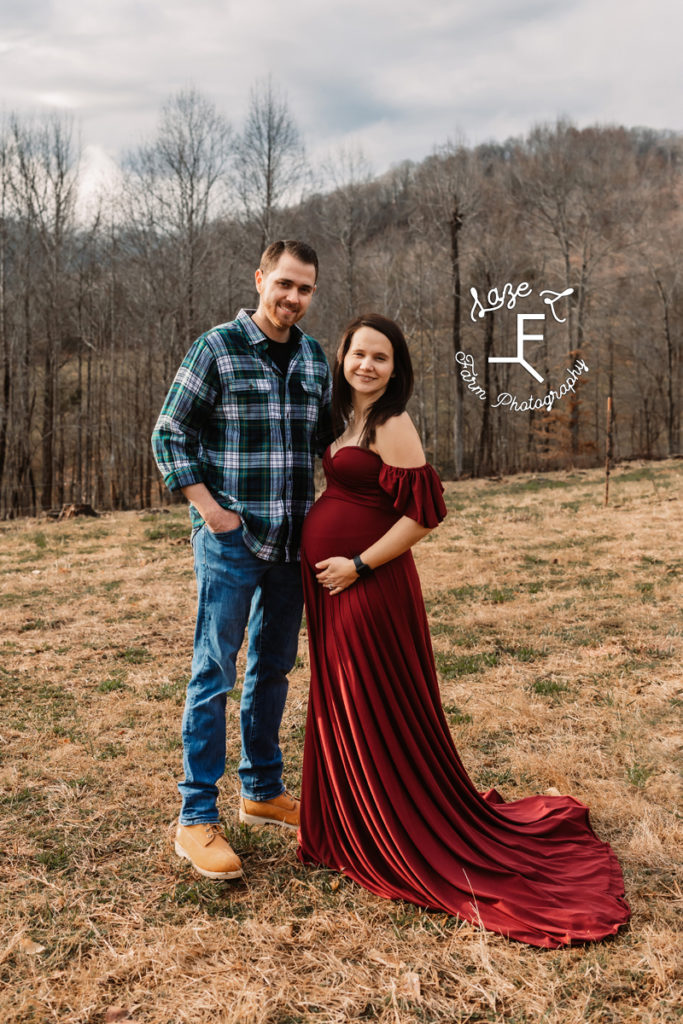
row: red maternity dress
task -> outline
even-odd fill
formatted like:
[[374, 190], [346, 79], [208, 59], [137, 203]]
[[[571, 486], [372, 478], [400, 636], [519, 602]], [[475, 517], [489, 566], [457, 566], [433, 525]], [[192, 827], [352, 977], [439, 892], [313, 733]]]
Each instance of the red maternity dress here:
[[304, 525], [302, 561], [311, 664], [311, 684], [305, 742], [298, 858], [339, 870], [375, 894], [450, 913], [504, 935], [542, 948], [596, 940], [615, 933], [630, 917], [620, 866], [610, 846], [597, 838], [589, 823], [588, 809], [573, 797], [534, 796], [506, 803], [495, 791], [479, 794], [461, 763], [442, 710], [425, 609], [412, 553], [408, 551], [334, 597], [316, 581], [314, 563], [334, 555], [351, 557], [371, 545], [403, 514], [432, 527], [445, 515], [441, 483], [431, 466], [405, 470], [389, 466], [370, 450], [347, 446], [323, 458], [328, 487], [311, 511]]

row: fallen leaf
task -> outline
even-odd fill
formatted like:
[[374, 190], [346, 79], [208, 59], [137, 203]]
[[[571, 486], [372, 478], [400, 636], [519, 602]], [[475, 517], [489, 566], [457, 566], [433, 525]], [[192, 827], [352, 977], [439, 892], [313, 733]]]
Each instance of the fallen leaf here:
[[375, 949], [371, 949], [366, 954], [367, 958], [372, 961], [389, 967], [396, 968], [403, 965], [395, 959], [385, 957], [381, 952]]
[[19, 940], [18, 945], [19, 950], [31, 955], [35, 955], [44, 952], [46, 947], [43, 946], [29, 938], [24, 937]]
[[419, 1001], [421, 1000], [421, 988], [419, 975], [415, 972], [408, 971], [401, 975], [398, 980], [396, 987], [396, 995]]
[[129, 1016], [129, 1012], [126, 1008], [115, 1006], [113, 1006], [108, 1008], [105, 1014], [104, 1021], [108, 1024], [111, 1022], [122, 1021], [129, 1021], [133, 1019]]

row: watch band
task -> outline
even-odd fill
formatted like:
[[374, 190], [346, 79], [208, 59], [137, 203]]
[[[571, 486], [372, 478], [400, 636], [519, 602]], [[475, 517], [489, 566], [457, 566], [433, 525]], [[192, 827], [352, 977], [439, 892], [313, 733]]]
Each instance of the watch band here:
[[362, 561], [361, 557], [358, 553], [353, 559], [354, 565], [359, 577], [367, 576], [371, 574], [373, 571], [371, 567]]

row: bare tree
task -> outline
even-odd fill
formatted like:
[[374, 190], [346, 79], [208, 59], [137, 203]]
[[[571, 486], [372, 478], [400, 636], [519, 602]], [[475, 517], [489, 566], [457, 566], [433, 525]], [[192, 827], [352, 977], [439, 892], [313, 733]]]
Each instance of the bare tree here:
[[255, 222], [260, 236], [260, 252], [274, 239], [276, 212], [280, 202], [294, 200], [296, 187], [302, 182], [305, 170], [304, 148], [298, 128], [291, 113], [286, 99], [274, 88], [272, 80], [269, 76], [251, 89], [248, 112], [243, 130], [237, 142], [235, 166], [236, 188], [246, 215]]
[[373, 214], [372, 172], [369, 164], [361, 150], [342, 147], [322, 165], [326, 183], [330, 190], [325, 199], [325, 214], [323, 228], [339, 258], [340, 272], [337, 279], [342, 286], [343, 317], [348, 320], [359, 312], [359, 263], [362, 249]]
[[[566, 320], [566, 355], [570, 362], [585, 355], [592, 292], [596, 272], [627, 244], [627, 233], [639, 217], [636, 167], [632, 145], [623, 129], [586, 129], [580, 132], [568, 121], [560, 121], [554, 126], [542, 125], [533, 130], [523, 147], [518, 147], [512, 167], [512, 194], [517, 203], [524, 207], [536, 224], [539, 243], [544, 247], [550, 242], [557, 257], [563, 285], [573, 290]], [[570, 458], [575, 459], [580, 450], [579, 415], [580, 397], [583, 382], [579, 381], [568, 402], [569, 414]]]
[[657, 347], [657, 333], [654, 329], [658, 319], [664, 343], [666, 372], [664, 389], [665, 393], [667, 454], [671, 456], [679, 453], [681, 383], [680, 378], [681, 354], [681, 329], [683, 322], [681, 315], [681, 297], [683, 293], [683, 258], [680, 247], [681, 229], [681, 213], [674, 208], [667, 210], [663, 218], [661, 208], [657, 217], [649, 217], [644, 239], [638, 249], [639, 256], [647, 267], [655, 291], [658, 314], [653, 325], [653, 347]]
[[[451, 300], [451, 322], [452, 360], [462, 346], [462, 230], [476, 214], [478, 203], [476, 176], [469, 153], [464, 146], [449, 143], [426, 162], [422, 180], [423, 198], [435, 237], [448, 254]], [[464, 386], [460, 375], [455, 376], [455, 407], [453, 423], [453, 461], [456, 478], [463, 474], [464, 454]]]
[[208, 226], [212, 218], [224, 213], [227, 203], [226, 170], [231, 153], [232, 131], [229, 124], [212, 103], [195, 90], [191, 88], [172, 97], [163, 105], [157, 137], [151, 144], [141, 147], [128, 157], [127, 220], [136, 226], [144, 257], [149, 265], [150, 255], [166, 244], [165, 272], [173, 267], [173, 287], [177, 332], [183, 343], [198, 332], [197, 310], [201, 276], [209, 253]]
[[[124, 293], [131, 322], [128, 345], [136, 353], [132, 375], [130, 361], [118, 358], [118, 330], [108, 329], [99, 342], [108, 346], [111, 373], [119, 375], [133, 402], [125, 417], [116, 406], [110, 407], [109, 444], [114, 478], [127, 474], [117, 501], [127, 503], [134, 493], [149, 505], [152, 481], [157, 479], [148, 442], [156, 409], [171, 372], [190, 343], [206, 326], [219, 255], [216, 250], [215, 223], [227, 213], [230, 202], [228, 171], [234, 137], [230, 125], [214, 105], [193, 88], [173, 95], [163, 106], [155, 138], [128, 155], [120, 207], [110, 228], [107, 294]], [[125, 312], [117, 302], [104, 321], [111, 325]]]
[[40, 289], [32, 295], [27, 294], [27, 302], [33, 300], [40, 306], [43, 361], [41, 459], [41, 504], [44, 509], [50, 508], [56, 496], [61, 502], [63, 496], [59, 486], [55, 492], [57, 460], [62, 439], [59, 430], [60, 351], [63, 338], [70, 328], [67, 297], [68, 281], [66, 264], [69, 235], [73, 230], [73, 216], [77, 177], [77, 160], [72, 144], [72, 125], [68, 119], [55, 115], [36, 123], [22, 122], [14, 116], [11, 122], [15, 167], [14, 184], [16, 200], [26, 219], [28, 240], [27, 259], [35, 264], [36, 256], [32, 254], [32, 244], [37, 244], [42, 261]]
[[0, 496], [3, 490], [8, 443], [9, 419], [11, 396], [12, 362], [8, 316], [8, 290], [7, 274], [8, 268], [9, 200], [10, 144], [5, 124], [0, 127], [0, 361], [0, 391], [1, 395], [0, 416]]

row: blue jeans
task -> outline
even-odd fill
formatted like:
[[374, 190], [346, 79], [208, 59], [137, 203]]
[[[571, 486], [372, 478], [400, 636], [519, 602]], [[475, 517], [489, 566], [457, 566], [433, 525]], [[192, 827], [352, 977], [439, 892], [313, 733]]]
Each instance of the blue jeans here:
[[216, 783], [225, 771], [226, 747], [226, 696], [236, 681], [236, 659], [248, 624], [248, 659], [241, 701], [242, 748], [239, 769], [243, 797], [261, 802], [283, 793], [282, 760], [278, 735], [288, 689], [287, 675], [296, 659], [303, 600], [299, 563], [273, 563], [255, 557], [244, 544], [241, 529], [215, 535], [205, 525], [192, 537], [198, 590], [198, 608], [191, 679], [188, 685], [182, 728], [184, 781], [178, 784], [182, 799], [180, 822], [187, 825], [218, 820]]

